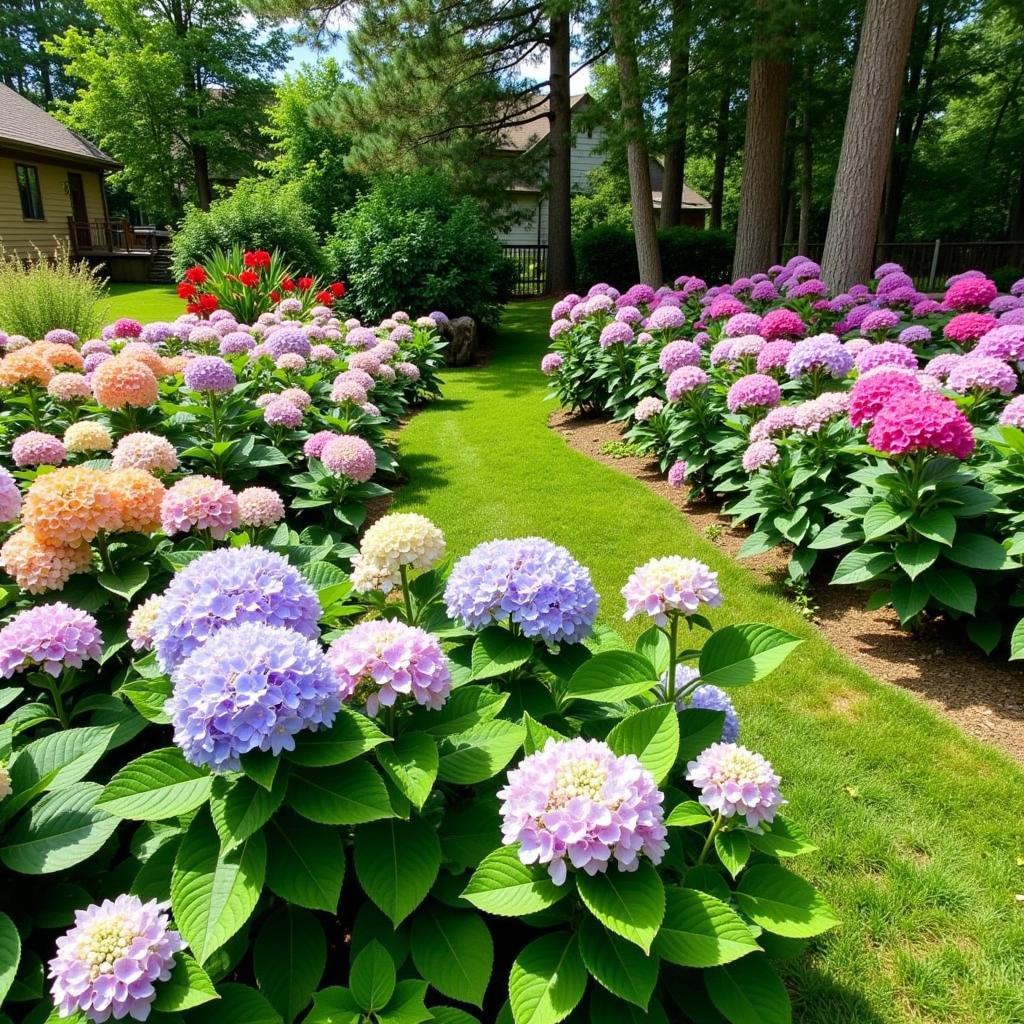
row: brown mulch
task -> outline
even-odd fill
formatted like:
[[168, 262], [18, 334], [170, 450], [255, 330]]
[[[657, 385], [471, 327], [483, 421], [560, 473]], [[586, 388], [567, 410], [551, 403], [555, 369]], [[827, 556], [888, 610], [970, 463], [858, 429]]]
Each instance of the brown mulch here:
[[[832, 587], [824, 580], [814, 580], [810, 591], [816, 609], [812, 620], [827, 640], [871, 676], [909, 690], [971, 735], [998, 748], [1024, 764], [1024, 668], [990, 658], [938, 621], [916, 634], [903, 630], [891, 609], [868, 611], [863, 607], [865, 594], [854, 587]], [[685, 490], [671, 489], [655, 463], [644, 457], [614, 457], [602, 453], [602, 446], [621, 437], [618, 425], [607, 421], [555, 412], [549, 422], [571, 447], [602, 463], [630, 474], [676, 507], [694, 529], [734, 558], [748, 531], [735, 527], [710, 504], [688, 504]], [[780, 596], [786, 596], [781, 584], [788, 556], [779, 550], [742, 560], [742, 565], [776, 587]]]

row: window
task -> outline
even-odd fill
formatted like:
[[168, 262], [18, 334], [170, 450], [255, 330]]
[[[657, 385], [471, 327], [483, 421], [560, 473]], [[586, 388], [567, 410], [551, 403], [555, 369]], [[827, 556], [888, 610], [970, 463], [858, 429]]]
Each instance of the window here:
[[36, 166], [16, 164], [15, 168], [24, 220], [45, 220], [39, 181], [38, 172]]

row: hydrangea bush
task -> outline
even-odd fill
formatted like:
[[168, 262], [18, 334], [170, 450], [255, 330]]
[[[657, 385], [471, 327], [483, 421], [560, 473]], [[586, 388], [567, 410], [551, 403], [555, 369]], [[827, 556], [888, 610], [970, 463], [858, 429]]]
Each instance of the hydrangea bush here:
[[781, 545], [790, 548], [789, 574], [799, 584], [815, 573], [837, 583], [869, 587], [872, 607], [891, 605], [902, 623], [913, 628], [935, 615], [961, 621], [968, 636], [986, 651], [1007, 650], [1011, 657], [1024, 657], [1024, 625], [1017, 610], [1024, 602], [1024, 537], [1021, 500], [1024, 407], [1020, 405], [1024, 343], [1024, 282], [1003, 296], [985, 275], [974, 270], [951, 278], [940, 302], [917, 292], [912, 279], [895, 264], [880, 265], [871, 282], [832, 296], [820, 279], [819, 265], [799, 256], [764, 273], [714, 287], [695, 277], [681, 277], [670, 287], [635, 286], [621, 293], [607, 284], [561, 299], [552, 306], [551, 349], [541, 361], [553, 395], [570, 411], [605, 411], [623, 425], [625, 438], [656, 457], [673, 488], [688, 483], [692, 495], [719, 500], [733, 520], [753, 527], [740, 556], [757, 555]]

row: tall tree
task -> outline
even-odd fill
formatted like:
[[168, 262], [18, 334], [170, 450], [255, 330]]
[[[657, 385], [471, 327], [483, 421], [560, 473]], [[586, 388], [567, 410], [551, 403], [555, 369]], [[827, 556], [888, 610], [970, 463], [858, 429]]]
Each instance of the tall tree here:
[[672, 0], [672, 19], [666, 104], [664, 160], [662, 188], [661, 227], [670, 227], [680, 224], [687, 150], [688, 102], [692, 24], [692, 0]]
[[625, 134], [634, 233], [640, 280], [654, 287], [663, 284], [661, 262], [652, 200], [649, 151], [637, 57], [636, 10], [629, 0], [609, 0], [608, 5], [614, 45], [616, 67], [618, 74], [622, 128]]
[[67, 62], [67, 74], [81, 83], [74, 97], [58, 106], [60, 116], [74, 128], [86, 134], [125, 165], [119, 176], [144, 206], [161, 215], [175, 216], [189, 199], [206, 209], [212, 199], [214, 179], [234, 180], [252, 171], [261, 146], [260, 134], [271, 89], [266, 83], [286, 57], [285, 34], [243, 21], [242, 6], [232, 0], [86, 0], [104, 26], [89, 34], [72, 27], [46, 48]]
[[785, 9], [769, 8], [767, 0], [758, 0], [756, 29], [751, 63], [743, 157], [743, 173], [733, 272], [735, 276], [747, 276], [765, 269], [777, 259], [779, 251], [779, 219], [783, 181], [783, 166], [790, 71], [790, 43], [786, 32]]
[[836, 292], [870, 276], [886, 173], [891, 149], [904, 72], [918, 0], [867, 0], [835, 184], [822, 264], [823, 279]]
[[571, 116], [570, 82], [571, 54], [569, 7], [565, 6], [549, 15], [549, 92], [550, 100], [548, 226], [548, 241], [546, 290], [550, 293], [564, 294], [572, 288], [574, 278], [571, 236]]

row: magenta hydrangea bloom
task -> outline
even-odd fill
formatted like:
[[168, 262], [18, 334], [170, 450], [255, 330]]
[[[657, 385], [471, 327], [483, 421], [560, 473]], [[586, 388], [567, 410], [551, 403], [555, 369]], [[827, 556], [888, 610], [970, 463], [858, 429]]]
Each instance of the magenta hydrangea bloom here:
[[900, 368], [881, 368], [868, 376], [864, 376], [855, 381], [850, 393], [850, 421], [855, 427], [873, 421], [881, 409], [896, 395], [919, 392], [921, 388], [915, 374]]
[[1018, 382], [1017, 375], [1013, 368], [1005, 362], [996, 358], [981, 356], [972, 353], [956, 362], [950, 369], [947, 375], [947, 386], [953, 391], [964, 394], [974, 391], [994, 391], [1006, 396], [1016, 391]]
[[121, 339], [138, 338], [142, 334], [143, 326], [139, 321], [129, 318], [119, 318], [112, 326], [112, 337], [116, 339]]
[[688, 471], [688, 463], [684, 460], [677, 460], [669, 469], [667, 476], [667, 481], [670, 486], [676, 489], [681, 488], [686, 479]]
[[955, 404], [947, 398], [930, 392], [919, 391], [896, 395], [879, 411], [868, 434], [868, 442], [879, 451], [896, 456], [918, 451], [928, 451], [965, 460], [974, 450], [975, 438], [970, 422]]
[[320, 455], [320, 459], [325, 468], [331, 472], [359, 483], [365, 483], [372, 477], [376, 469], [376, 457], [372, 447], [362, 438], [355, 435], [340, 435], [326, 443]]
[[764, 374], [754, 373], [739, 378], [729, 389], [726, 401], [728, 409], [734, 413], [747, 409], [769, 408], [781, 402], [781, 387], [775, 379]]
[[[877, 309], [867, 312], [860, 321], [858, 326], [866, 333], [883, 333], [897, 326], [901, 320], [900, 315], [897, 311], [889, 309]], [[848, 314], [847, 320], [851, 323], [852, 319]]]
[[646, 422], [662, 412], [664, 407], [662, 400], [656, 397], [650, 396], [642, 399], [637, 405], [634, 411], [634, 419], [638, 422]]
[[784, 338], [797, 339], [803, 337], [806, 332], [806, 327], [799, 315], [790, 309], [779, 308], [767, 312], [762, 319], [758, 333], [768, 341]]
[[168, 904], [152, 900], [144, 903], [134, 895], [124, 894], [75, 912], [73, 927], [57, 940], [55, 957], [49, 961], [49, 976], [52, 980], [51, 995], [60, 1017], [69, 1017], [80, 1011], [91, 1021], [101, 1024], [112, 1017], [117, 1020], [127, 1017], [140, 1021], [147, 1020], [157, 993], [156, 983], [169, 981], [175, 965], [175, 954], [185, 949], [187, 945], [178, 932], [169, 928]]
[[794, 342], [787, 340], [775, 340], [765, 344], [757, 355], [756, 368], [759, 373], [764, 373], [774, 370], [784, 369], [794, 346]]
[[556, 885], [565, 884], [569, 865], [590, 875], [605, 872], [613, 860], [620, 871], [636, 871], [642, 854], [658, 865], [668, 847], [662, 804], [664, 799], [653, 778], [634, 754], [617, 756], [605, 742], [580, 738], [561, 741], [549, 738], [543, 749], [523, 759], [509, 774], [506, 785], [500, 790], [503, 844], [519, 844], [518, 857], [525, 864], [543, 864]]
[[288, 628], [310, 638], [317, 638], [321, 608], [314, 591], [298, 571], [281, 555], [259, 547], [229, 548], [204, 553], [175, 575], [162, 597], [153, 631], [153, 643], [162, 672], [169, 672], [198, 647], [223, 628], [246, 622], [259, 622]]
[[320, 458], [324, 448], [331, 441], [341, 436], [337, 432], [329, 430], [321, 430], [310, 436], [305, 442], [303, 448], [304, 455], [311, 458]]
[[786, 363], [786, 373], [790, 378], [795, 379], [812, 372], [823, 371], [833, 378], [841, 379], [847, 375], [853, 367], [853, 357], [835, 335], [825, 333], [806, 338], [795, 344]]
[[713, 744], [687, 764], [686, 779], [700, 790], [699, 802], [710, 810], [724, 818], [743, 817], [751, 829], [759, 830], [762, 823], [771, 824], [778, 809], [788, 803], [781, 796], [780, 787], [781, 779], [774, 772], [771, 764], [760, 755], [734, 743], [721, 742]]
[[894, 342], [880, 342], [863, 348], [856, 356], [855, 363], [857, 368], [861, 373], [882, 366], [900, 366], [916, 370], [918, 366], [917, 358], [914, 352], [905, 345]]
[[669, 377], [666, 387], [667, 400], [671, 402], [677, 401], [684, 395], [706, 385], [708, 381], [708, 374], [698, 366], [684, 366], [674, 371]]
[[1014, 398], [1006, 404], [999, 417], [999, 424], [1005, 426], [1010, 426], [1020, 428], [1024, 428], [1024, 394]]
[[478, 545], [456, 563], [449, 577], [444, 594], [448, 615], [473, 629], [511, 621], [526, 637], [542, 639], [548, 645], [582, 642], [590, 635], [597, 614], [598, 600], [588, 570], [573, 558], [566, 549], [541, 538], [527, 538], [488, 541]]
[[629, 620], [639, 613], [647, 614], [659, 627], [667, 625], [671, 614], [693, 615], [703, 607], [718, 607], [724, 601], [718, 585], [718, 574], [698, 560], [675, 555], [653, 559], [633, 571], [621, 591], [626, 603], [625, 620]]
[[701, 360], [701, 350], [699, 345], [694, 342], [680, 339], [671, 342], [664, 347], [659, 356], [659, 367], [667, 375], [684, 366], [697, 366]]
[[173, 536], [193, 530], [209, 530], [212, 538], [220, 540], [239, 525], [239, 511], [237, 497], [223, 481], [203, 474], [184, 478], [165, 491], [161, 506], [161, 525], [167, 536]]
[[872, 276], [877, 279], [881, 279], [888, 275], [903, 272], [902, 266], [898, 263], [889, 261], [891, 262], [884, 262], [874, 270]]
[[254, 750], [269, 751], [276, 756], [284, 750], [294, 750], [296, 733], [330, 726], [341, 704], [339, 688], [319, 644], [294, 630], [261, 622], [245, 622], [223, 628], [179, 663], [171, 673], [173, 688], [164, 708], [174, 727], [174, 740], [190, 763], [209, 766], [213, 771], [239, 771], [241, 757]]
[[183, 379], [185, 387], [192, 391], [220, 393], [230, 391], [235, 387], [236, 381], [234, 370], [225, 360], [218, 356], [208, 355], [200, 355], [188, 361], [183, 372]]
[[451, 690], [450, 670], [437, 638], [421, 629], [396, 620], [373, 620], [356, 625], [336, 639], [327, 652], [327, 660], [340, 690], [341, 700], [365, 707], [367, 714], [376, 715], [380, 707], [392, 707], [400, 697], [410, 696], [421, 706], [437, 711], [443, 706]]
[[944, 304], [949, 308], [960, 311], [985, 309], [998, 293], [998, 289], [992, 281], [979, 274], [979, 276], [966, 277], [961, 275], [957, 280], [951, 279], [951, 284], [944, 296]]
[[976, 341], [997, 326], [998, 320], [989, 313], [965, 312], [953, 317], [943, 328], [943, 335], [949, 339], [964, 344]]
[[550, 375], [556, 372], [564, 363], [564, 358], [561, 353], [553, 352], [547, 352], [543, 357], [541, 363], [541, 370], [545, 375]]
[[776, 445], [770, 440], [754, 440], [747, 448], [742, 457], [742, 468], [748, 473], [753, 473], [763, 468], [777, 465], [780, 459], [780, 453]]
[[66, 457], [66, 449], [61, 439], [51, 434], [39, 431], [29, 431], [14, 440], [11, 451], [12, 459], [17, 467], [33, 467], [42, 465], [59, 466]]
[[86, 660], [98, 660], [102, 652], [102, 635], [92, 615], [61, 602], [53, 602], [28, 609], [13, 617], [0, 632], [0, 678], [7, 679], [31, 666], [37, 666], [56, 678], [67, 667], [81, 667]]
[[6, 468], [0, 466], [0, 523], [7, 523], [13, 521], [19, 516], [22, 502], [21, 492], [15, 480]]

